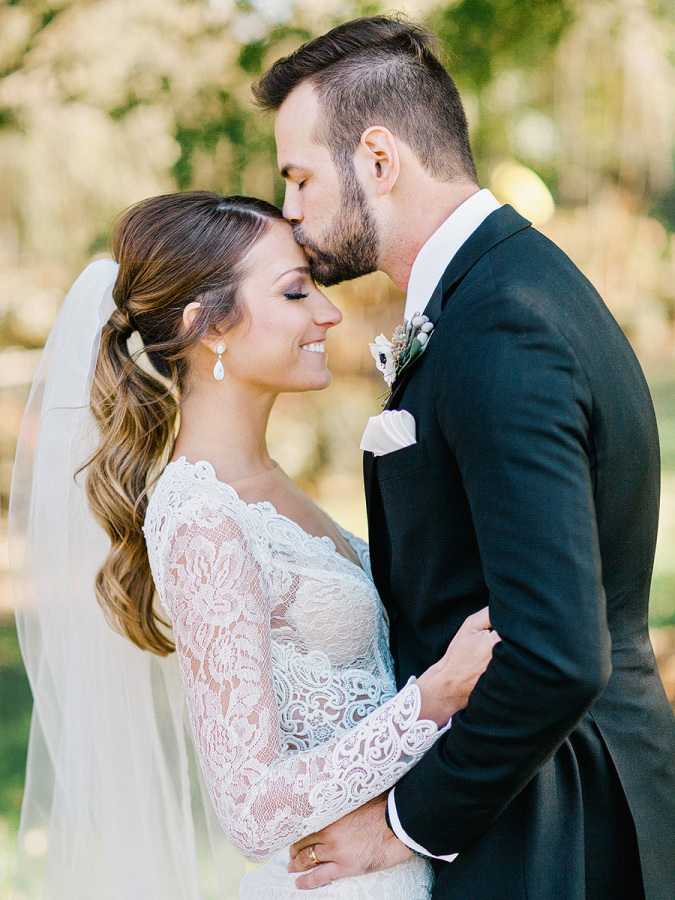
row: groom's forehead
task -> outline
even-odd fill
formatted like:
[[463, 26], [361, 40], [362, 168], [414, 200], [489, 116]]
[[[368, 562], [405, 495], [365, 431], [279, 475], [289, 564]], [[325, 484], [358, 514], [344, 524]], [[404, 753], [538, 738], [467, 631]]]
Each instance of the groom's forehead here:
[[319, 110], [320, 102], [318, 94], [313, 85], [309, 80], [305, 80], [293, 88], [282, 103], [279, 109], [277, 119], [284, 114], [292, 115], [301, 114], [306, 118], [310, 117], [315, 118]]
[[321, 111], [318, 99], [312, 87], [307, 83], [302, 83], [291, 92], [281, 105], [277, 114], [275, 125], [275, 135], [278, 152], [279, 169], [288, 168], [292, 165], [297, 165], [297, 160], [292, 158], [282, 159], [282, 155], [287, 151], [291, 153], [294, 148], [307, 147], [316, 143], [314, 139], [317, 121]]

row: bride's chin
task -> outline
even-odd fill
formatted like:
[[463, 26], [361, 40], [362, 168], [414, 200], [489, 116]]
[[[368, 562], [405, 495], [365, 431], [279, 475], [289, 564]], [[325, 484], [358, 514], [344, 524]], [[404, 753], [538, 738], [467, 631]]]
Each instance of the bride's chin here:
[[323, 378], [316, 383], [314, 387], [308, 389], [313, 390], [322, 390], [326, 388], [330, 385], [332, 381], [332, 377], [329, 371], [326, 370]]
[[[327, 359], [325, 354], [321, 354], [322, 360], [316, 359], [312, 359], [313, 364], [309, 367], [305, 367], [301, 377], [305, 386], [300, 388], [300, 390], [320, 390], [329, 386], [332, 380], [332, 376], [327, 365]], [[305, 352], [307, 356], [312, 356]]]
[[301, 392], [304, 391], [316, 391], [323, 390], [330, 386], [332, 381], [332, 377], [329, 371], [325, 370], [322, 374], [322, 377], [317, 377], [310, 380], [308, 379], [304, 385], [304, 386], [295, 389]]

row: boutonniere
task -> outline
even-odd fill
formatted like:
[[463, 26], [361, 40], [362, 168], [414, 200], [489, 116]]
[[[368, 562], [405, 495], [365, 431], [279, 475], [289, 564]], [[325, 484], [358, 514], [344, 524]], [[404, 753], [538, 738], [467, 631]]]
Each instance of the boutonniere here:
[[415, 312], [412, 318], [396, 328], [390, 341], [382, 333], [369, 345], [378, 369], [382, 374], [389, 390], [385, 395], [382, 405], [386, 403], [396, 380], [403, 370], [424, 351], [434, 328], [427, 316]]

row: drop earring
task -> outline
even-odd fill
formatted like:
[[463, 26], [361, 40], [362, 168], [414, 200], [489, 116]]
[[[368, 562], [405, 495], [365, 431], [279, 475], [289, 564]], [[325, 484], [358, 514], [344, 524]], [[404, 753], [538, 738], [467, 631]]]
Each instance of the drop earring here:
[[221, 345], [216, 346], [216, 350], [218, 357], [217, 361], [214, 367], [213, 374], [215, 380], [219, 381], [224, 378], [224, 368], [222, 362], [222, 355], [224, 351], [224, 347]]

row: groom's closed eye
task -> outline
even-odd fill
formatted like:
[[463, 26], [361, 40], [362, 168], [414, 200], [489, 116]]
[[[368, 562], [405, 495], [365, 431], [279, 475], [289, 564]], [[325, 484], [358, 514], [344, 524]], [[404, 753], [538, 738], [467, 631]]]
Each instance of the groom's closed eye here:
[[300, 189], [305, 185], [310, 176], [308, 171], [295, 164], [290, 164], [280, 169], [280, 174], [283, 180], [294, 184]]

